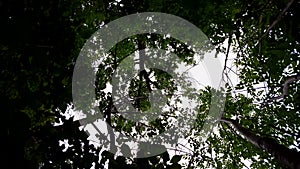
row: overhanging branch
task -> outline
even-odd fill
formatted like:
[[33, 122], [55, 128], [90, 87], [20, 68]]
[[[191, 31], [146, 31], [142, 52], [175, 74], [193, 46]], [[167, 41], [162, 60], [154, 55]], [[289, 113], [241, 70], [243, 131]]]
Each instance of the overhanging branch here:
[[242, 135], [250, 142], [257, 147], [265, 151], [275, 157], [279, 162], [288, 167], [292, 169], [300, 169], [300, 163], [299, 159], [300, 153], [292, 149], [290, 149], [280, 144], [275, 140], [273, 138], [263, 137], [257, 135], [250, 130], [246, 128], [245, 128], [241, 125], [235, 120], [226, 118], [221, 118], [220, 121], [227, 123], [232, 124], [237, 131]]
[[292, 76], [287, 79], [286, 80], [284, 83], [283, 87], [283, 91], [282, 95], [272, 98], [267, 101], [267, 103], [272, 101], [275, 100], [284, 99], [287, 95], [288, 97], [289, 91], [288, 93], [289, 85], [289, 84], [295, 81], [296, 81], [300, 80], [300, 74]]

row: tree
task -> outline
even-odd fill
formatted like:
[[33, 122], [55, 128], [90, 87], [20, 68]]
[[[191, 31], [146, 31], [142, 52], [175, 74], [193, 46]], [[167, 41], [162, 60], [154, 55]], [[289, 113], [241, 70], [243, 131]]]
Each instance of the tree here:
[[[170, 0], [162, 1], [151, 0], [139, 1], [129, 0], [117, 1], [74, 1], [49, 1], [45, 2], [31, 1], [19, 2], [18, 1], [0, 2], [1, 22], [0, 34], [1, 72], [1, 94], [4, 98], [2, 104], [5, 145], [10, 149], [3, 155], [20, 163], [7, 164], [8, 168], [85, 168], [89, 168], [93, 165], [97, 168], [102, 168], [108, 162], [109, 167], [134, 168], [193, 167], [206, 168], [210, 166], [214, 168], [242, 168], [246, 159], [251, 161], [251, 168], [284, 168], [274, 157], [241, 138], [239, 134], [226, 123], [218, 123], [219, 132], [212, 133], [206, 142], [201, 142], [197, 134], [188, 136], [192, 150], [179, 149], [178, 151], [186, 151], [191, 155], [169, 157], [168, 153], [145, 159], [133, 159], [113, 156], [112, 154], [90, 144], [86, 141], [87, 135], [78, 129], [79, 123], [73, 122], [72, 118], [67, 119], [62, 113], [72, 106], [71, 81], [75, 61], [86, 39], [102, 25], [122, 16], [138, 12], [151, 11], [168, 13], [182, 17], [200, 28], [209, 38], [219, 53], [225, 55], [224, 80], [227, 84], [227, 96], [223, 119], [248, 129], [260, 137], [273, 138], [281, 145], [291, 149], [299, 149], [299, 85], [298, 79], [288, 84], [287, 94], [285, 82], [299, 73], [299, 3], [293, 0], [287, 1], [229, 1], [225, 2], [215, 1]], [[133, 126], [143, 132], [145, 128], [127, 121], [113, 112], [110, 95], [101, 92], [116, 67], [113, 65], [99, 71], [96, 91], [101, 102], [100, 107], [104, 111], [107, 121], [117, 129], [130, 133]], [[172, 95], [173, 80], [165, 73], [155, 69], [148, 72], [141, 72], [138, 78], [133, 81], [130, 91], [132, 96], [140, 98], [142, 89], [145, 96], [149, 96], [149, 86], [162, 89], [167, 88]], [[188, 63], [194, 54], [184, 45], [174, 39], [151, 35], [148, 40], [146, 35], [140, 37], [139, 43], [153, 47], [166, 48], [168, 44], [173, 44], [174, 51]], [[127, 42], [122, 42], [111, 49], [112, 56], [125, 56], [143, 47], [135, 45], [137, 36], [129, 38]], [[199, 91], [199, 98], [202, 104], [198, 112], [207, 112], [211, 98], [211, 88]], [[172, 124], [165, 123], [160, 119], [151, 124], [153, 133], [160, 132]], [[144, 98], [136, 99], [133, 103], [143, 109], [149, 108], [149, 100]], [[203, 116], [199, 116], [197, 124], [190, 133], [200, 133]], [[238, 55], [234, 60], [238, 72], [229, 63], [231, 49]], [[240, 81], [237, 85], [232, 84], [229, 73], [238, 74]], [[157, 84], [146, 79], [151, 73], [157, 77]], [[64, 148], [63, 140], [73, 147]], [[264, 87], [256, 88], [255, 85], [263, 83]], [[242, 91], [248, 95], [240, 94]], [[54, 123], [62, 124], [54, 126]], [[226, 41], [228, 46], [224, 47]]]

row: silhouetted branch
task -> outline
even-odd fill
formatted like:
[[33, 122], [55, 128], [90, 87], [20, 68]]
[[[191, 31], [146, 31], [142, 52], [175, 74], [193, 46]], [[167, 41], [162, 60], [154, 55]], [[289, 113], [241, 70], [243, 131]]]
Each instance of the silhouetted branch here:
[[290, 0], [290, 1], [287, 5], [283, 10], [277, 17], [273, 22], [267, 29], [264, 34], [260, 37], [259, 42], [264, 38], [275, 25], [279, 22], [286, 11], [287, 11], [294, 1], [295, 0]]

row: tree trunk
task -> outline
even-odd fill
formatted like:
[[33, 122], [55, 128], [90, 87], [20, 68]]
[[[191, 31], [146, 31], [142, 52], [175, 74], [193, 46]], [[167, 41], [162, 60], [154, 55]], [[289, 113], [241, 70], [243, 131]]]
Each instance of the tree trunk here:
[[267, 152], [274, 156], [279, 162], [288, 167], [292, 169], [300, 169], [300, 152], [290, 149], [278, 143], [273, 139], [272, 138], [262, 137], [255, 134], [250, 130], [245, 128], [242, 126], [235, 120], [225, 118], [221, 118], [220, 121], [232, 124], [236, 130], [250, 142], [259, 148], [262, 149]]

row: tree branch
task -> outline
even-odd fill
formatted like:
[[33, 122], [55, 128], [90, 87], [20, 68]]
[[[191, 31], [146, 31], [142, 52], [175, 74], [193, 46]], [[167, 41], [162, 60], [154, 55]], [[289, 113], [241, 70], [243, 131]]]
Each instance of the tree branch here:
[[225, 58], [225, 62], [222, 74], [224, 74], [227, 67], [228, 55], [229, 57], [230, 48], [232, 41], [232, 31], [229, 35], [229, 37], [227, 49]]
[[242, 126], [235, 120], [225, 118], [221, 118], [220, 121], [232, 124], [237, 131], [242, 135], [250, 142], [257, 147], [265, 151], [273, 156], [282, 164], [292, 169], [300, 169], [300, 163], [299, 159], [300, 153], [292, 149], [290, 149], [276, 142], [277, 141], [272, 138], [264, 137], [259, 136], [255, 134], [250, 130]]
[[246, 138], [246, 139], [257, 147], [261, 147], [258, 144], [258, 140], [260, 139], [259, 136], [256, 135], [249, 130], [240, 125], [236, 120], [225, 118], [221, 118], [220, 121], [223, 122], [224, 122], [232, 124], [237, 131]]
[[295, 81], [296, 81], [300, 80], [300, 74], [296, 75], [290, 77], [284, 82], [283, 89], [283, 94], [279, 96], [269, 99], [266, 103], [270, 102], [274, 100], [283, 99], [288, 95], [289, 84]]
[[264, 34], [260, 37], [259, 42], [266, 36], [269, 32], [281, 19], [283, 15], [290, 7], [294, 1], [295, 0], [290, 0], [290, 1], [283, 10], [277, 17], [273, 22], [267, 29]]

